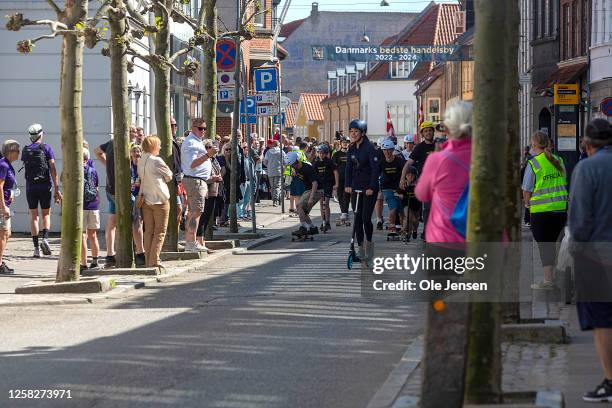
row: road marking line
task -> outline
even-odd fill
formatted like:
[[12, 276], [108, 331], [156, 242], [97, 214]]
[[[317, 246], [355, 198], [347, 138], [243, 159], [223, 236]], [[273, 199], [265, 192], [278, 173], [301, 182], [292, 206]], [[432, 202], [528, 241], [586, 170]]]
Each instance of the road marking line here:
[[387, 408], [392, 407], [395, 400], [410, 376], [420, 364], [423, 351], [423, 334], [412, 342], [402, 357], [399, 363], [389, 375], [387, 379], [376, 393], [366, 408]]

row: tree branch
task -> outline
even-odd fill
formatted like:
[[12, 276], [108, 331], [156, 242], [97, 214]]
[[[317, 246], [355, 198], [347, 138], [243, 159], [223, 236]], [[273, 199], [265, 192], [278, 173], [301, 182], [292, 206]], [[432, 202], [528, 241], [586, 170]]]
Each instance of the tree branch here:
[[61, 30], [68, 30], [68, 27], [64, 24], [58, 21], [57, 21], [45, 19], [41, 20], [24, 20], [23, 23], [24, 26], [29, 25], [45, 25], [49, 26], [52, 31], [55, 32]]
[[34, 44], [39, 41], [45, 39], [52, 39], [57, 37], [58, 33], [57, 31], [47, 35], [43, 35], [30, 40], [32, 44]]
[[126, 47], [126, 52], [128, 55], [132, 55], [132, 60], [133, 62], [136, 57], [140, 59], [151, 66], [155, 64], [154, 63], [152, 56], [149, 54], [145, 54], [138, 51], [130, 47]]
[[140, 24], [144, 26], [148, 25], [149, 23], [138, 10], [135, 10], [130, 1], [126, 1], [125, 4], [128, 11], [129, 16], [134, 20]]
[[52, 0], [47, 0], [47, 2], [54, 11], [58, 16], [63, 13], [63, 12], [56, 3]]
[[95, 26], [98, 24], [99, 20], [104, 19], [106, 19], [105, 13], [106, 14], [110, 6], [110, 2], [113, 0], [105, 0], [103, 4], [100, 6], [95, 15], [90, 21], [94, 24], [91, 25]]
[[182, 55], [186, 54], [192, 51], [193, 47], [188, 47], [180, 50], [173, 54], [168, 60], [169, 64], [172, 64], [176, 59]]

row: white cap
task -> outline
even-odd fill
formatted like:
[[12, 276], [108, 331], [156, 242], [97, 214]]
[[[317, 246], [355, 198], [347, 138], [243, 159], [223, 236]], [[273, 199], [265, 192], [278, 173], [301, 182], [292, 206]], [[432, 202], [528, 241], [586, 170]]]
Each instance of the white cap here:
[[30, 140], [33, 142], [37, 141], [43, 134], [43, 130], [42, 125], [38, 124], [39, 123], [35, 123], [31, 125], [30, 125], [28, 129], [29, 137], [30, 135]]
[[414, 143], [414, 136], [409, 134], [404, 137], [404, 142], [407, 143]]
[[395, 149], [395, 145], [392, 140], [387, 139], [383, 141], [381, 146], [382, 150], [393, 150]]
[[299, 159], [299, 155], [297, 152], [293, 151], [288, 153], [285, 159], [285, 165], [292, 165], [298, 161]]

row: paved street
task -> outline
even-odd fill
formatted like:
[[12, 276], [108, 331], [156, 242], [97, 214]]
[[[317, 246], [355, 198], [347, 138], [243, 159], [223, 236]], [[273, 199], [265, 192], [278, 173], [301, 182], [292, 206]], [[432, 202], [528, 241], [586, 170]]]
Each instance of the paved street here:
[[[7, 399], [9, 389], [68, 389], [72, 391], [72, 400], [28, 400], [27, 406], [98, 407], [150, 407], [154, 406], [207, 407], [365, 407], [400, 359], [406, 348], [422, 331], [423, 304], [389, 307], [368, 303], [361, 298], [359, 272], [345, 270], [348, 228], [340, 232], [334, 227], [335, 233], [317, 236], [314, 242], [290, 243], [287, 238], [239, 255], [227, 256], [196, 273], [184, 274], [170, 282], [145, 287], [128, 299], [97, 304], [67, 306], [13, 307], [0, 309], [2, 332], [0, 373], [1, 407], [26, 406]], [[294, 228], [296, 218], [274, 225]]]

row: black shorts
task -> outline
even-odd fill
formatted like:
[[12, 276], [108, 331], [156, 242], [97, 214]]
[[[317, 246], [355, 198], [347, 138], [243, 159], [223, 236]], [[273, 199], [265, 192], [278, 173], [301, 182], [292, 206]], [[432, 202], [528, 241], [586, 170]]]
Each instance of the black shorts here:
[[612, 328], [612, 303], [608, 302], [576, 302], [579, 322], [581, 329], [585, 331], [597, 328]]
[[323, 196], [330, 199], [333, 198], [333, 187], [326, 187], [325, 189], [324, 187], [324, 192]]
[[30, 210], [36, 209], [40, 206], [41, 209], [49, 209], [51, 206], [51, 202], [52, 194], [51, 190], [43, 189], [33, 189], [26, 191], [26, 195], [28, 206]]

